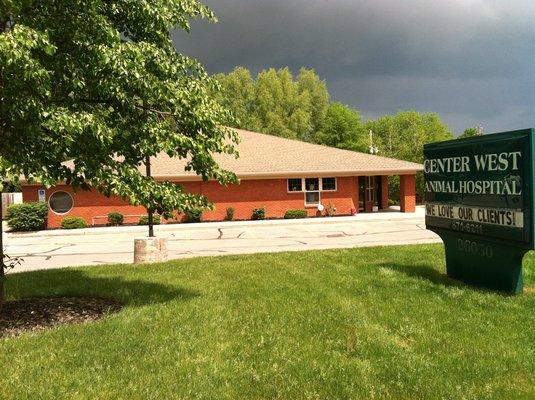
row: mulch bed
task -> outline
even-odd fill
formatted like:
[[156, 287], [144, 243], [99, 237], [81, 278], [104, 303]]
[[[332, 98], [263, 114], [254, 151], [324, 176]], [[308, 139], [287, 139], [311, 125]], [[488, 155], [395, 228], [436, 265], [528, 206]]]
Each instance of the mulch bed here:
[[110, 313], [119, 311], [123, 306], [119, 301], [111, 299], [83, 297], [37, 297], [5, 302], [0, 308], [0, 337], [10, 337], [19, 335], [22, 333], [32, 331], [40, 331], [52, 327], [60, 325], [95, 321]]

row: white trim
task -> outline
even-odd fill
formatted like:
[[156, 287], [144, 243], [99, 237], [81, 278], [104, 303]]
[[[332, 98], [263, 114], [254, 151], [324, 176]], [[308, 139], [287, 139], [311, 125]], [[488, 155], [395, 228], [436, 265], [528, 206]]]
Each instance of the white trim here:
[[[338, 180], [336, 176], [315, 177], [311, 177], [291, 178], [293, 177], [286, 178], [286, 189], [288, 194], [304, 193], [309, 192], [314, 192], [318, 191], [323, 192], [338, 192]], [[289, 179], [301, 179], [301, 190], [295, 191], [289, 191]], [[305, 184], [307, 179], [318, 179], [318, 190], [307, 190]], [[323, 189], [323, 179], [332, 177], [335, 181], [335, 189]]]
[[[357, 170], [349, 171], [343, 170], [319, 171], [315, 172], [303, 171], [287, 171], [263, 173], [237, 173], [238, 180], [261, 180], [278, 179], [301, 178], [302, 176], [315, 177], [355, 177], [369, 175], [386, 176], [409, 175], [413, 175], [423, 170], [423, 165], [421, 168], [405, 169], [363, 170]], [[174, 183], [191, 182], [204, 182], [201, 176], [193, 174], [188, 175], [166, 174], [158, 174], [153, 176], [153, 179], [157, 181], [169, 181]], [[19, 182], [24, 186], [43, 186], [39, 181], [28, 182], [23, 176]], [[64, 181], [58, 181], [55, 185], [66, 184]], [[210, 179], [207, 181], [215, 181], [215, 179]]]
[[[302, 178], [302, 187], [304, 188], [303, 192], [321, 192], [321, 178], [317, 177], [304, 177], [306, 178]], [[306, 179], [317, 179], [318, 181], [318, 189], [316, 190], [308, 190], [306, 187]]]
[[[286, 181], [286, 185], [287, 193], [290, 194], [296, 194], [305, 192], [303, 190], [304, 185], [303, 178], [287, 178]], [[294, 180], [301, 179], [301, 190], [295, 191], [290, 191], [289, 188], [289, 180], [292, 179], [296, 179]]]
[[[303, 191], [305, 208], [312, 208], [317, 207], [320, 203], [321, 205], [321, 191], [317, 190], [319, 191], [305, 191], [304, 193]], [[318, 202], [316, 203], [307, 203], [306, 199], [306, 195], [309, 193], [318, 193]]]
[[[47, 204], [50, 211], [57, 215], [65, 215], [72, 211], [72, 210], [74, 207], [74, 197], [69, 192], [62, 190], [57, 190], [50, 194], [48, 198]], [[56, 212], [50, 205], [50, 202], [51, 198], [57, 193], [64, 193], [68, 194], [72, 201], [72, 203], [71, 208], [67, 211], [63, 213]]]
[[[333, 176], [330, 176], [326, 177], [321, 177], [320, 180], [320, 187], [321, 191], [326, 192], [336, 192], [337, 190], [337, 177]], [[327, 179], [325, 178], [333, 178], [335, 181], [335, 188], [333, 189], [323, 189], [323, 179]]]

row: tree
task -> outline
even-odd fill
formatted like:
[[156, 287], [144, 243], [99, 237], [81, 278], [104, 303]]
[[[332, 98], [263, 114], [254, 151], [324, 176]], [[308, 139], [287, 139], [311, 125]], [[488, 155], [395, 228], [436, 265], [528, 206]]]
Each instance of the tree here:
[[172, 182], [157, 182], [139, 171], [145, 159], [163, 152], [172, 157], [188, 158], [187, 169], [196, 171], [204, 179], [213, 178], [223, 184], [237, 180], [233, 174], [219, 168], [211, 154], [216, 153], [235, 154], [235, 133], [220, 124], [230, 118], [229, 114], [210, 94], [218, 89], [218, 82], [210, 77], [198, 62], [176, 52], [168, 32], [177, 26], [189, 32], [189, 20], [197, 18], [216, 20], [211, 10], [196, 0], [171, 0], [152, 2], [141, 0], [117, 0], [112, 2], [99, 0], [0, 0], [0, 174], [6, 180], [16, 182], [20, 176], [51, 186], [60, 181], [82, 189], [96, 188], [106, 195], [117, 195], [131, 202], [162, 213], [211, 206], [206, 198], [188, 193]]
[[[419, 163], [423, 163], [423, 146], [427, 143], [452, 139], [452, 135], [447, 126], [443, 123], [438, 114], [434, 113], [419, 113], [415, 111], [401, 111], [394, 115], [381, 117], [374, 121], [370, 121], [366, 123], [366, 130], [371, 129], [374, 135], [374, 140], [380, 151], [380, 154], [385, 156]], [[390, 181], [391, 199], [398, 199], [399, 193], [399, 180], [395, 178]], [[421, 200], [423, 197], [424, 189], [422, 173], [418, 173], [416, 185], [417, 191], [417, 195]]]
[[216, 97], [236, 116], [236, 120], [228, 122], [230, 126], [257, 131], [268, 134], [309, 141], [314, 141], [313, 136], [322, 127], [329, 101], [329, 95], [324, 81], [320, 79], [314, 71], [302, 68], [296, 81], [288, 68], [276, 70], [272, 68], [260, 72], [254, 81], [248, 70], [242, 67], [238, 67], [229, 74], [219, 74], [215, 77], [221, 84], [222, 90]]
[[214, 91], [214, 95], [225, 108], [232, 111], [232, 117], [224, 122], [228, 126], [255, 131], [259, 129], [260, 123], [256, 115], [255, 108], [255, 83], [251, 75], [250, 71], [242, 67], [238, 67], [229, 74], [218, 74], [213, 77], [221, 84], [221, 90]]
[[367, 134], [361, 121], [360, 115], [357, 110], [352, 109], [340, 103], [334, 103], [330, 104], [324, 117], [321, 130], [314, 137], [315, 143], [323, 144], [328, 146], [358, 151], [365, 152], [368, 150], [369, 142], [368, 144]]
[[298, 87], [298, 92], [302, 94], [307, 92], [310, 103], [310, 132], [304, 132], [300, 135], [302, 140], [309, 141], [314, 141], [314, 135], [322, 129], [329, 105], [330, 96], [327, 89], [325, 81], [321, 80], [314, 70], [302, 68], [299, 73], [297, 81]]
[[464, 130], [464, 132], [457, 138], [460, 139], [476, 136], [478, 135], [478, 132], [476, 128], [468, 128]]
[[293, 81], [293, 77], [288, 68], [278, 70], [272, 69], [263, 71], [258, 74], [256, 86], [256, 113], [262, 125], [263, 132], [280, 136], [297, 139], [310, 131], [311, 127], [310, 96], [308, 93], [299, 93], [297, 84]]

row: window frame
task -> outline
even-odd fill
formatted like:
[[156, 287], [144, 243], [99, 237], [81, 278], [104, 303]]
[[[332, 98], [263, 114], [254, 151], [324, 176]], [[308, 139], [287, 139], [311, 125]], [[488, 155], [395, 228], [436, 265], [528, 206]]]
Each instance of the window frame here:
[[[287, 178], [287, 193], [302, 193], [303, 191], [303, 178]], [[301, 189], [296, 191], [290, 190], [290, 180], [300, 180], [301, 182]]]
[[[304, 200], [305, 208], [314, 208], [321, 204], [321, 191], [307, 191], [303, 192], [304, 196]], [[310, 193], [317, 193], [318, 195], [318, 202], [316, 203], [308, 203], [307, 200], [307, 194], [309, 194]]]
[[[338, 181], [336, 176], [317, 177], [311, 176], [306, 177], [298, 178], [286, 178], [286, 188], [288, 194], [293, 194], [302, 193], [304, 198], [304, 202], [305, 208], [309, 208], [316, 207], [321, 204], [322, 192], [336, 192], [338, 189]], [[290, 179], [301, 179], [301, 191], [290, 191]], [[308, 190], [306, 186], [306, 179], [318, 179], [318, 190]], [[323, 178], [330, 178], [334, 179], [334, 189], [323, 189]], [[318, 193], [318, 203], [308, 203], [306, 197], [306, 193]]]
[[[320, 187], [321, 191], [328, 192], [336, 192], [337, 190], [337, 178], [335, 177], [322, 177], [321, 179], [321, 183]], [[323, 186], [323, 179], [334, 179], [334, 189], [324, 189]]]
[[[64, 190], [57, 190], [50, 194], [48, 198], [47, 205], [48, 203], [48, 209], [53, 213], [57, 215], [65, 215], [72, 211], [75, 205], [74, 198], [72, 194]], [[64, 212], [58, 212], [53, 209], [50, 204], [53, 196], [59, 193], [64, 193], [68, 195], [70, 197], [71, 201], [71, 205], [70, 209]]]

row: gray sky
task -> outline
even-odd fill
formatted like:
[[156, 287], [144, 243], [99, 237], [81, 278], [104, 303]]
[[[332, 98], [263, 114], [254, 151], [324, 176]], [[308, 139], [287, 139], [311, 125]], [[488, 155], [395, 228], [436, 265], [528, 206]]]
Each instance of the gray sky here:
[[247, 67], [255, 74], [264, 68], [289, 66], [295, 74], [301, 67], [314, 68], [327, 84], [333, 100], [358, 108], [366, 119], [411, 108], [422, 112], [437, 111], [455, 134], [471, 126], [482, 124], [486, 133], [535, 126], [535, 1], [522, 0], [203, 0], [217, 13], [219, 24], [193, 23], [191, 35], [179, 32], [173, 35], [177, 49], [181, 52], [199, 59], [211, 73], [231, 71], [236, 65]]

